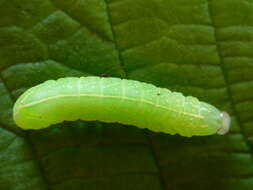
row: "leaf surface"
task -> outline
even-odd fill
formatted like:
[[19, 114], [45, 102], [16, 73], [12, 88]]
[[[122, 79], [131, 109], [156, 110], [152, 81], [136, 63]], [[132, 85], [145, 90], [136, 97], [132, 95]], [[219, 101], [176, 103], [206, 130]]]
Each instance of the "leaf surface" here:
[[[253, 15], [253, 0], [180, 0], [174, 1], [156, 0], [47, 0], [0, 0], [0, 189], [9, 190], [79, 190], [83, 189], [96, 190], [100, 189], [141, 190], [227, 189], [232, 190], [249, 190], [253, 188], [253, 162], [252, 158], [253, 126]], [[224, 136], [197, 137], [189, 138], [153, 133], [130, 126], [115, 124], [106, 124], [98, 122], [65, 122], [47, 129], [35, 131], [24, 131], [15, 126], [12, 117], [12, 108], [15, 101], [25, 90], [46, 80], [69, 76], [104, 75], [139, 80], [194, 96], [230, 113], [233, 119], [231, 132]]]

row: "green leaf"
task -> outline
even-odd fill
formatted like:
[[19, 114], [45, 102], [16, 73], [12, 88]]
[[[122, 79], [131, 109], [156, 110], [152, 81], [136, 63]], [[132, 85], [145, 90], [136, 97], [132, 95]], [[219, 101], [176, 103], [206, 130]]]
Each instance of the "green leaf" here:
[[[83, 189], [96, 190], [100, 189], [141, 190], [164, 190], [207, 189], [251, 190], [253, 186], [253, 162], [252, 158], [253, 148], [253, 27], [253, 0], [85, 0], [0, 0], [0, 190], [79, 190]], [[12, 119], [12, 108], [16, 99], [27, 89], [46, 80], [69, 76], [86, 76], [103, 74], [147, 82], [198, 97], [201, 101], [206, 101], [231, 114], [233, 119], [231, 132], [224, 136], [197, 137], [189, 138], [153, 133], [130, 126], [115, 124], [106, 124], [98, 122], [65, 122], [47, 129], [35, 131], [23, 131], [15, 125]]]

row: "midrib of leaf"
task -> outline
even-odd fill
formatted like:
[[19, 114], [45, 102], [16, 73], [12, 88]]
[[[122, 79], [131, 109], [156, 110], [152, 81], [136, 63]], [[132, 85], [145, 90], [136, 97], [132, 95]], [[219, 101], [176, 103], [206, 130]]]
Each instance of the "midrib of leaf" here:
[[[108, 22], [110, 25], [110, 26], [112, 33], [113, 37], [113, 41], [115, 45], [115, 49], [117, 50], [119, 63], [121, 67], [125, 74], [125, 76], [128, 80], [130, 78], [127, 76], [127, 72], [124, 69], [124, 63], [122, 55], [117, 42], [116, 37], [116, 33], [112, 24], [112, 20], [109, 8], [108, 0], [104, 0], [106, 6], [106, 10], [107, 14]], [[166, 190], [166, 184], [163, 177], [161, 168], [159, 164], [158, 157], [157, 157], [155, 149], [151, 139], [148, 133], [144, 132], [143, 133], [147, 139], [148, 145], [152, 155], [154, 162], [155, 165], [157, 169], [158, 173], [158, 175], [162, 189], [165, 190]]]
[[224, 63], [223, 58], [221, 55], [221, 47], [220, 47], [218, 39], [216, 26], [215, 21], [213, 17], [213, 10], [211, 2], [209, 2], [213, 0], [207, 0], [208, 12], [214, 31], [214, 36], [216, 47], [217, 53], [219, 57], [221, 70], [224, 78], [227, 93], [231, 108], [234, 114], [235, 119], [238, 121], [238, 125], [240, 129], [244, 140], [249, 148], [249, 149], [251, 153], [251, 157], [253, 157], [253, 147], [251, 143], [250, 143], [248, 139], [245, 131], [241, 123], [242, 123], [239, 117], [237, 116], [239, 115], [236, 108], [235, 107], [235, 103], [233, 98], [232, 93], [228, 79], [228, 75], [224, 66]]
[[112, 24], [112, 20], [110, 12], [109, 7], [107, 0], [104, 0], [106, 8], [107, 16], [109, 25], [110, 25], [111, 30], [113, 39], [113, 43], [115, 44], [115, 48], [117, 52], [118, 58], [118, 60], [123, 72], [124, 72], [126, 78], [128, 78], [126, 71], [124, 69], [124, 64], [121, 52], [120, 52], [118, 44], [116, 40], [116, 34]]
[[[235, 119], [238, 121], [238, 124], [242, 135], [245, 142], [249, 148], [251, 155], [252, 158], [253, 154], [253, 147], [249, 141], [247, 137], [246, 133], [242, 125], [242, 123], [239, 117], [237, 116], [239, 115], [236, 108], [235, 107], [235, 103], [233, 98], [232, 93], [228, 79], [228, 76], [226, 70], [224, 66], [223, 58], [221, 55], [221, 48], [218, 41], [216, 25], [213, 16], [213, 10], [210, 2], [213, 0], [207, 0], [207, 4], [208, 12], [214, 31], [214, 37], [216, 46], [217, 54], [219, 58], [219, 63], [224, 79], [226, 88], [227, 96], [228, 94], [229, 103], [234, 114]], [[123, 58], [116, 39], [116, 34], [113, 26], [110, 12], [107, 0], [104, 0], [107, 7], [108, 21], [111, 27], [112, 32], [113, 36], [113, 41], [115, 45], [115, 49], [117, 50], [118, 54], [119, 62], [122, 68], [122, 69], [125, 73], [127, 79], [127, 73], [124, 69], [124, 63]], [[158, 159], [156, 155], [156, 151], [153, 145], [152, 146], [152, 141], [147, 133], [145, 133], [146, 138], [147, 137], [149, 144], [150, 149], [157, 168], [158, 170], [160, 181], [161, 184], [163, 189], [166, 189], [165, 182], [163, 176], [161, 172], [161, 168], [160, 168]]]

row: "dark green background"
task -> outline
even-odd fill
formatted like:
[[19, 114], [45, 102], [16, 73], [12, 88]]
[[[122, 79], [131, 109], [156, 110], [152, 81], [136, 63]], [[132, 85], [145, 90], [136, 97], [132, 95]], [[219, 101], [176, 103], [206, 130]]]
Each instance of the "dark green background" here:
[[[253, 162], [252, 158], [253, 126], [253, 0], [48, 0], [0, 0], [0, 190], [79, 190], [83, 189], [94, 190], [196, 190], [208, 189], [253, 190]], [[153, 133], [133, 127], [116, 124], [105, 124], [98, 122], [66, 122], [44, 130], [32, 131], [23, 131], [16, 127], [12, 119], [12, 107], [18, 96], [28, 88], [49, 79], [54, 79], [67, 76], [84, 76], [101, 74], [143, 81], [182, 92], [186, 95], [192, 95], [230, 113], [233, 117], [232, 129], [230, 133], [224, 136], [197, 137], [189, 138]]]

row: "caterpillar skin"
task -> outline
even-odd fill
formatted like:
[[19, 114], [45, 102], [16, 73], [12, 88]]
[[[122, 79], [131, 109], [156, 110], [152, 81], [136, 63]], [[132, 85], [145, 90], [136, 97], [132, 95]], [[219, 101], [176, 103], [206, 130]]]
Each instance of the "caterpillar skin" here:
[[167, 89], [155, 87], [154, 85], [136, 81], [116, 78], [84, 77], [78, 78], [71, 77], [55, 80], [50, 80], [29, 89], [18, 99], [14, 106], [14, 119], [17, 125], [24, 129], [38, 129], [45, 128], [53, 124], [59, 123], [65, 120], [72, 121], [79, 119], [89, 121], [97, 120], [105, 122], [116, 122], [129, 125], [133, 125], [142, 128], [147, 128], [156, 132], [162, 132], [172, 134], [178, 134], [189, 137], [195, 135], [202, 136], [216, 134], [224, 134], [229, 130], [230, 118], [228, 114], [220, 111], [213, 106], [190, 96], [185, 97], [181, 93], [173, 92]]

